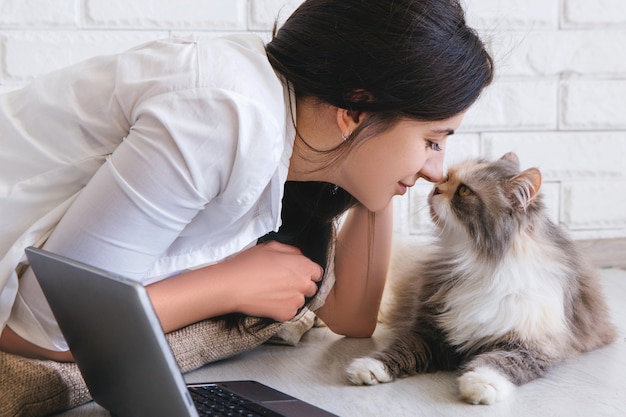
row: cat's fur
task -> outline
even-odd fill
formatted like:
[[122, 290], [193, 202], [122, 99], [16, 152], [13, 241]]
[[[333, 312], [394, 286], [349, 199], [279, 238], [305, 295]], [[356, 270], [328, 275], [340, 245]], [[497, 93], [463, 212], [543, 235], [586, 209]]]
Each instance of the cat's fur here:
[[573, 244], [558, 227], [549, 220], [540, 196], [541, 174], [535, 167], [520, 172], [518, 157], [511, 152], [496, 161], [471, 161], [451, 167], [446, 181], [436, 184], [429, 197], [429, 203], [438, 234], [435, 245], [395, 258], [397, 276], [390, 278], [395, 287], [393, 307], [385, 318], [394, 330], [393, 341], [387, 349], [353, 361], [346, 371], [351, 383], [368, 385], [391, 381], [397, 377], [439, 370], [460, 370], [459, 387], [461, 398], [470, 403], [490, 404], [506, 398], [515, 387], [544, 375], [554, 364], [579, 353], [596, 349], [613, 341], [616, 335], [594, 270], [583, 261]]

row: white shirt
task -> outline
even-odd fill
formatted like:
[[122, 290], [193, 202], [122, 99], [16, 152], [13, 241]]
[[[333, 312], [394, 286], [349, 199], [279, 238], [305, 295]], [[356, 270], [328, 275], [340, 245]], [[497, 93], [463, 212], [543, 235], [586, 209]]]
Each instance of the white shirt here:
[[257, 238], [279, 227], [282, 195], [295, 135], [292, 108], [296, 103], [269, 63], [261, 40], [252, 34], [222, 38], [155, 41], [118, 55], [98, 57], [42, 77], [23, 89], [0, 95], [0, 330], [7, 324], [25, 339], [48, 349], [63, 350], [67, 347], [31, 270], [23, 268], [25, 246], [46, 244], [44, 248], [148, 284], [187, 269], [217, 262], [255, 243]]

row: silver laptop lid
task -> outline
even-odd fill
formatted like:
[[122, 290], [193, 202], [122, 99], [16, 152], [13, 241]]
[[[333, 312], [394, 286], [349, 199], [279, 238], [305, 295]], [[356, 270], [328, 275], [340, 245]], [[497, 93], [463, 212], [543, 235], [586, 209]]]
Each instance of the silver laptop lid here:
[[187, 388], [144, 287], [139, 283], [41, 249], [30, 247], [26, 249], [28, 259], [63, 333], [94, 400], [117, 417], [198, 417], [193, 405]]

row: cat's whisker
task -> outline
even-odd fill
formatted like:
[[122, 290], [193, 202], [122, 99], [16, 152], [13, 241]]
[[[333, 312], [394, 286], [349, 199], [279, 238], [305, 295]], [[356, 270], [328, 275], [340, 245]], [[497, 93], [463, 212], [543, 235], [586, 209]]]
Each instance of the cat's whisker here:
[[430, 204], [429, 206], [428, 201], [424, 201], [426, 202], [421, 202], [423, 203], [416, 207], [413, 214], [418, 214], [425, 210], [429, 210], [430, 208]]
[[[439, 218], [434, 219], [429, 215], [430, 220], [433, 224], [432, 230], [435, 238], [441, 238], [442, 234], [446, 231], [444, 229], [446, 224]], [[412, 215], [416, 216], [420, 214], [425, 211], [430, 212], [431, 208], [429, 202], [425, 201], [417, 207], [412, 214]]]

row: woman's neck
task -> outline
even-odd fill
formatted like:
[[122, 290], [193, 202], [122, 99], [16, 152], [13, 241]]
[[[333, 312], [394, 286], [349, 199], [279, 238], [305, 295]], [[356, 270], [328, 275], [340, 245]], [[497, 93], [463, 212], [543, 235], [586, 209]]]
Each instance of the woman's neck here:
[[329, 164], [327, 155], [323, 151], [331, 150], [341, 143], [341, 132], [336, 121], [336, 108], [328, 104], [322, 103], [314, 99], [298, 99], [296, 115], [296, 135], [288, 173], [288, 181], [321, 181], [334, 183], [337, 175], [336, 164]]

